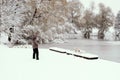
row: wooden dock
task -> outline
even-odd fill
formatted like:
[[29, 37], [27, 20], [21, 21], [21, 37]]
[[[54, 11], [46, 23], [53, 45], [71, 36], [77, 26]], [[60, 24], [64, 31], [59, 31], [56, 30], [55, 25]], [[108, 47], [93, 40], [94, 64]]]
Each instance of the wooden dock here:
[[57, 52], [62, 53], [69, 55], [73, 55], [74, 56], [79, 57], [90, 60], [97, 59], [98, 59], [98, 56], [84, 51], [84, 53], [82, 50], [78, 50], [81, 52], [77, 52], [69, 50], [56, 47], [50, 47], [49, 50]]

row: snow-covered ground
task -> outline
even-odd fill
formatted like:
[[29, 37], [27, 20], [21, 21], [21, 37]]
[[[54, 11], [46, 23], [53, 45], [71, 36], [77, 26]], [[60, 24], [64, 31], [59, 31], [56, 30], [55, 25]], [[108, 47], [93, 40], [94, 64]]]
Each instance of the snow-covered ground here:
[[39, 54], [40, 60], [33, 60], [32, 57], [32, 48], [9, 48], [6, 46], [0, 46], [0, 80], [120, 80], [120, 75], [119, 77], [120, 71], [120, 63], [117, 63], [100, 59], [94, 60], [87, 60], [82, 58], [76, 57], [69, 55], [59, 53], [51, 51], [47, 49], [39, 49], [40, 55]]

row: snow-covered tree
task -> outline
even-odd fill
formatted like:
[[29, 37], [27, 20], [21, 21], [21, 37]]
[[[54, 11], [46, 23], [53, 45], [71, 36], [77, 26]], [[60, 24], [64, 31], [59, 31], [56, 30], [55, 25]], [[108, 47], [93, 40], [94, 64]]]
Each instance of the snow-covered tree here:
[[93, 26], [94, 28], [95, 22], [95, 15], [94, 10], [95, 6], [94, 8], [94, 3], [91, 3], [90, 8], [89, 8], [84, 11], [83, 21], [85, 21], [81, 24], [83, 24], [84, 34], [84, 38], [88, 38], [89, 40], [90, 36], [90, 31], [91, 33]]
[[78, 22], [80, 17], [81, 17], [83, 12], [83, 8], [84, 8], [82, 3], [80, 1], [76, 0], [71, 0], [73, 1], [69, 1], [67, 5], [67, 15], [69, 22], [73, 23], [77, 23]]
[[21, 26], [21, 22], [22, 24], [24, 20], [24, 16], [23, 13], [26, 9], [25, 10], [24, 3], [25, 3], [24, 0], [2, 0], [1, 6], [2, 4], [1, 9], [1, 23], [4, 27], [8, 28], [12, 26]]
[[18, 28], [20, 28], [24, 22], [25, 18], [24, 17], [24, 12], [26, 11], [25, 4], [25, 0], [1, 0], [0, 5], [1, 8], [0, 12], [1, 10], [0, 16], [1, 14], [0, 18], [1, 22], [0, 21], [1, 26], [0, 27], [2, 28], [2, 32], [3, 31], [9, 35], [13, 36], [12, 37], [12, 39], [14, 39], [14, 35], [18, 35], [17, 34], [19, 30]]
[[[65, 31], [70, 27], [72, 26], [64, 26], [68, 20], [68, 15], [67, 17], [68, 12], [67, 1], [65, 0], [40, 0], [42, 1], [38, 0], [29, 0], [26, 2], [26, 6], [28, 10], [29, 11], [25, 13], [25, 16], [26, 20], [25, 25], [22, 30], [26, 33], [26, 31], [28, 36], [28, 34], [29, 30], [31, 34], [31, 29], [28, 29], [32, 27], [33, 27], [32, 29], [32, 33], [36, 32], [35, 26], [37, 27], [37, 31], [41, 32], [40, 33], [40, 37], [42, 41], [42, 43], [45, 43], [53, 40], [57, 37], [54, 36], [61, 34], [64, 34], [64, 30]], [[57, 30], [55, 31], [53, 32], [55, 33], [51, 32], [52, 30], [52, 29]], [[70, 30], [69, 30], [68, 33], [72, 31]], [[73, 29], [73, 28], [69, 28], [71, 29]], [[30, 26], [31, 24], [31, 27]], [[30, 34], [29, 35], [30, 37]], [[51, 34], [53, 35], [50, 35]]]
[[96, 18], [97, 18], [96, 22], [97, 20], [97, 26], [99, 30], [98, 33], [98, 39], [104, 39], [104, 35], [105, 31], [107, 31], [109, 26], [110, 28], [113, 24], [114, 18], [114, 16], [110, 8], [105, 6], [104, 4], [100, 3], [99, 6], [99, 13], [98, 13]]
[[115, 22], [115, 28], [116, 40], [119, 39], [120, 41], [120, 11], [119, 11], [116, 17]]

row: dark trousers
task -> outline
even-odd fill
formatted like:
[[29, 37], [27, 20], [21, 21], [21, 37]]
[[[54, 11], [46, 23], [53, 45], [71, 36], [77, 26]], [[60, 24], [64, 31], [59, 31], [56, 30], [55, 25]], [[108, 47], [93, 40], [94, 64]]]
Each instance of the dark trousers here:
[[38, 48], [34, 48], [33, 51], [33, 59], [37, 58], [35, 59], [38, 60], [39, 60], [39, 53]]

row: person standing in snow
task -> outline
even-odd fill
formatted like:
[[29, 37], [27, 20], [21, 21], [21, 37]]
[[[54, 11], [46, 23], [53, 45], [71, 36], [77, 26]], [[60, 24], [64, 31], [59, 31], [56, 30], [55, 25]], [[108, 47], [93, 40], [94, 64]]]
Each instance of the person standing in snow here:
[[33, 59], [37, 58], [35, 59], [38, 60], [39, 60], [39, 56], [38, 43], [37, 38], [38, 32], [36, 32], [35, 36], [34, 34], [32, 38], [32, 42], [33, 54]]

